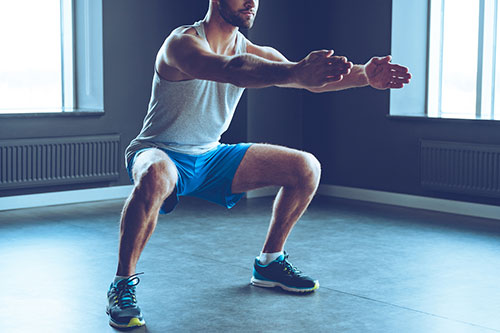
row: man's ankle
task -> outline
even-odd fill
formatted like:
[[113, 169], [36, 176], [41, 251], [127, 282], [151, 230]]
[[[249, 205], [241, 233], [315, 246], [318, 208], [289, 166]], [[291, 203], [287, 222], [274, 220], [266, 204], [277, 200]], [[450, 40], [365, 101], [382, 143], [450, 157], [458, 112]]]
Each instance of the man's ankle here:
[[282, 251], [279, 252], [266, 253], [262, 252], [261, 252], [258, 261], [259, 259], [260, 264], [265, 265], [263, 266], [267, 265], [278, 258], [285, 253]]
[[129, 278], [130, 275], [122, 276], [120, 275], [116, 275], [113, 282], [115, 284], [122, 280]]

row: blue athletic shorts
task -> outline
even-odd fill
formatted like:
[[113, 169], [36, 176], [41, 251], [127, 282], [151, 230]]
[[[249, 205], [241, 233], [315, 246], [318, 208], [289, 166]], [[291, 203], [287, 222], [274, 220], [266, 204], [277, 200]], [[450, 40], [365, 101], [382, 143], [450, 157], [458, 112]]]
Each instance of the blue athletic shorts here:
[[218, 204], [228, 208], [231, 208], [243, 197], [244, 193], [232, 193], [231, 188], [234, 175], [251, 143], [242, 143], [234, 145], [222, 144], [209, 151], [200, 155], [189, 155], [159, 148], [147, 148], [137, 151], [127, 166], [127, 170], [130, 178], [133, 184], [132, 170], [135, 159], [140, 153], [150, 149], [159, 149], [166, 153], [176, 166], [178, 174], [178, 178], [174, 192], [165, 200], [160, 210], [160, 214], [167, 214], [174, 210], [178, 202], [180, 196], [191, 196], [201, 198]]

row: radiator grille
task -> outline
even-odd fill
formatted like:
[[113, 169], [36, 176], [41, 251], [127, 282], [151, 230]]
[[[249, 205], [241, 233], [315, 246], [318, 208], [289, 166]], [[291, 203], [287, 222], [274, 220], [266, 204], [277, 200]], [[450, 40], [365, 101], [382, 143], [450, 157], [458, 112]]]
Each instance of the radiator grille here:
[[101, 135], [97, 136], [25, 139], [17, 140], [0, 140], [0, 189], [5, 189], [44, 186], [117, 180], [119, 175], [119, 147], [120, 139], [119, 135]]
[[421, 185], [426, 189], [485, 196], [500, 197], [500, 146], [466, 143], [448, 142], [421, 140]]

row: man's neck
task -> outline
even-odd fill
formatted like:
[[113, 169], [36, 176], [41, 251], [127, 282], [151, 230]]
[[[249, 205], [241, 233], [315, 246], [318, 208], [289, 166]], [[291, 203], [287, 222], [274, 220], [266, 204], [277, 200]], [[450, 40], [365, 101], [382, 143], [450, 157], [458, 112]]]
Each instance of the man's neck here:
[[209, 12], [205, 18], [202, 22], [204, 25], [205, 33], [210, 46], [211, 46], [212, 50], [218, 54], [231, 54], [233, 51], [238, 30], [238, 28], [228, 23], [217, 13]]

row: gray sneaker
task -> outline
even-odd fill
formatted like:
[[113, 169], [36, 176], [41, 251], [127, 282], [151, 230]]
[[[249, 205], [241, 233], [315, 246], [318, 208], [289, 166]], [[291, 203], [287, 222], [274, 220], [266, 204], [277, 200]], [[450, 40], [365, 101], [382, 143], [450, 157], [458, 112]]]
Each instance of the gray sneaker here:
[[137, 304], [135, 292], [136, 286], [141, 280], [136, 276], [143, 273], [139, 273], [131, 276], [126, 279], [121, 280], [116, 283], [112, 283], [107, 294], [109, 304], [106, 309], [106, 312], [109, 316], [109, 324], [116, 328], [126, 328], [139, 327], [145, 325], [145, 322], [141, 310]]

